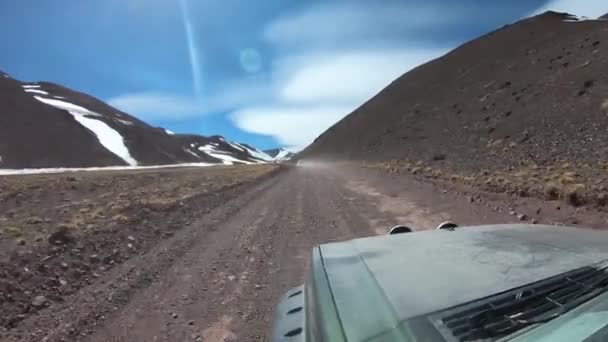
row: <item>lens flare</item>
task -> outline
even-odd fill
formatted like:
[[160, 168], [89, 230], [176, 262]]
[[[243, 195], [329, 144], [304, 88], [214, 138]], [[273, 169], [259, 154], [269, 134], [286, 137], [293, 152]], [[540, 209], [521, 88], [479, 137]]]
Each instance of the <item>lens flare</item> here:
[[198, 51], [196, 46], [192, 22], [190, 18], [189, 11], [187, 5], [186, 0], [179, 0], [179, 3], [185, 30], [189, 53], [192, 75], [193, 84], [195, 95], [200, 98], [202, 95], [202, 86], [201, 82], [202, 78], [201, 67]]
[[251, 73], [255, 73], [261, 70], [262, 64], [262, 58], [260, 53], [254, 49], [248, 48], [240, 51], [240, 60], [241, 66], [246, 72]]

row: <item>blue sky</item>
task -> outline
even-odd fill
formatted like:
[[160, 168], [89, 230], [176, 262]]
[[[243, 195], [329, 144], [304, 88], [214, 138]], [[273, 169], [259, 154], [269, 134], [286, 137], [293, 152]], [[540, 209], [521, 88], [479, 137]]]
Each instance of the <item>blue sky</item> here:
[[608, 12], [608, 5], [599, 0], [459, 0], [89, 0], [85, 1], [63, 0], [0, 0], [0, 69], [19, 79], [32, 81], [43, 80], [54, 82], [88, 93], [148, 122], [180, 133], [217, 134], [261, 148], [282, 146], [302, 148], [332, 124], [353, 110], [397, 77], [418, 64], [439, 56], [467, 40], [506, 24], [549, 8], [594, 17]]

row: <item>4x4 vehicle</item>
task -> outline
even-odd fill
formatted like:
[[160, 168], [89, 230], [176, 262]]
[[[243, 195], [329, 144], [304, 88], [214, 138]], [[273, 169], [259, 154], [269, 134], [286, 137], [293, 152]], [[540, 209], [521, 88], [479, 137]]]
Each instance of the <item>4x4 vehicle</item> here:
[[378, 341], [608, 341], [608, 232], [587, 229], [538, 225], [490, 225], [442, 229], [364, 238], [318, 246], [312, 252], [310, 272], [305, 284], [287, 292], [277, 307], [272, 341], [329, 341], [333, 342]]

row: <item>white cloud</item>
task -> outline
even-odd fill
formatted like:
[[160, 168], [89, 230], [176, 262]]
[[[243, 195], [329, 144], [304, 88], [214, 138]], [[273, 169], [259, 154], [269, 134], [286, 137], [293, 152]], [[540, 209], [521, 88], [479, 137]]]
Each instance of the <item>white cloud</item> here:
[[326, 129], [350, 113], [406, 71], [445, 52], [439, 49], [426, 50], [410, 49], [390, 50], [371, 50], [310, 56], [303, 55], [295, 57], [289, 57], [278, 63], [274, 100], [264, 106], [248, 106], [237, 111], [230, 117], [239, 128], [250, 132], [274, 136], [282, 145], [303, 148]]
[[156, 92], [144, 92], [136, 93], [126, 94], [109, 99], [108, 103], [124, 112], [132, 114], [145, 121], [153, 121], [161, 119], [178, 121], [202, 114], [203, 108], [203, 104], [195, 98], [168, 93]]
[[565, 12], [579, 16], [582, 16], [592, 18], [596, 18], [607, 13], [608, 13], [608, 3], [604, 0], [554, 0], [535, 11], [534, 14], [539, 14], [549, 10], [560, 12]]
[[273, 84], [259, 77], [254, 76], [237, 82], [229, 82], [217, 85], [217, 92], [200, 98], [192, 96], [185, 96], [163, 91], [140, 92], [125, 94], [108, 99], [107, 103], [125, 112], [136, 116], [145, 121], [155, 121], [160, 120], [164, 122], [173, 121], [181, 121], [205, 115], [210, 113], [233, 110], [245, 105], [253, 105], [270, 99]]
[[350, 106], [321, 105], [316, 107], [304, 106], [277, 105], [272, 107], [257, 107], [240, 110], [233, 113], [231, 117], [239, 128], [250, 132], [274, 136], [280, 144], [290, 147], [294, 150], [300, 150], [310, 143], [312, 139], [319, 135], [330, 126], [339, 120], [347, 113], [355, 108]]
[[[534, 8], [523, 4], [518, 5], [508, 1], [452, 1], [436, 0], [414, 1], [391, 0], [377, 1], [335, 0], [312, 4], [299, 11], [288, 13], [277, 18], [264, 28], [263, 35], [264, 40], [278, 48], [289, 51], [310, 49], [310, 47], [325, 48], [348, 46], [352, 47], [362, 44], [393, 47], [406, 41], [410, 47], [428, 47], [429, 42], [446, 36], [446, 32], [457, 31], [472, 27], [491, 29], [497, 21], [513, 19], [515, 11], [519, 8]], [[601, 0], [586, 0], [600, 2]]]
[[[381, 3], [362, 1], [357, 2], [349, 1], [339, 1], [309, 6], [301, 11], [280, 17], [268, 25], [263, 32], [263, 36], [266, 41], [275, 45], [296, 48], [304, 44], [305, 49], [311, 46], [334, 46], [340, 43], [367, 42], [375, 40], [397, 39], [404, 40], [404, 32], [410, 40], [410, 44], [418, 40], [419, 36], [432, 32], [436, 32], [439, 27], [444, 30], [462, 23], [462, 18], [471, 10], [469, 5], [458, 3], [443, 2], [439, 10], [437, 4], [429, 3], [406, 3], [402, 2], [386, 3]], [[491, 3], [493, 7], [499, 7], [504, 5]], [[481, 17], [476, 21], [483, 21], [488, 19]]]
[[[246, 131], [273, 136], [284, 146], [303, 148], [326, 129], [365, 102], [406, 71], [446, 52], [448, 48], [424, 47], [416, 43], [418, 34], [457, 24], [464, 10], [461, 6], [450, 6], [449, 10], [437, 12], [433, 5], [414, 6], [402, 3], [370, 5], [367, 1], [353, 2], [339, 1], [332, 4], [311, 5], [299, 12], [280, 17], [269, 23], [261, 33], [276, 53], [270, 71], [264, 74], [258, 73], [238, 82], [213, 85], [214, 93], [203, 94], [199, 99], [165, 92], [149, 92], [126, 94], [110, 99], [110, 104], [147, 121], [180, 121], [213, 112], [232, 111], [230, 118], [240, 128]], [[406, 47], [403, 42], [403, 31], [412, 36]]]
[[254, 105], [267, 102], [271, 100], [275, 91], [275, 84], [269, 75], [254, 75], [237, 81], [231, 81], [216, 85], [216, 91], [208, 96], [206, 96], [204, 101], [207, 105], [208, 110], [213, 111], [217, 111], [232, 110], [247, 105]]
[[[265, 102], [241, 106], [230, 116], [234, 123], [245, 131], [273, 136], [283, 145], [302, 149], [325, 130], [361, 105], [405, 72], [446, 52], [448, 48], [430, 47], [417, 43], [421, 40], [417, 35], [428, 34], [439, 26], [457, 25], [466, 9], [463, 4], [440, 11], [430, 4], [416, 5], [395, 2], [371, 3], [367, 1], [339, 1], [310, 5], [298, 11], [278, 17], [264, 28], [262, 35], [266, 42], [270, 43], [277, 55], [272, 66], [270, 91], [272, 95]], [[404, 46], [404, 31], [409, 38]]]
[[304, 57], [297, 58], [302, 64], [289, 63], [290, 74], [285, 71], [281, 73], [287, 75], [282, 83], [280, 96], [282, 101], [294, 103], [307, 103], [320, 101], [358, 103], [370, 98], [387, 85], [406, 71], [424, 62], [443, 54], [446, 50], [438, 49], [403, 49], [399, 50], [372, 50], [341, 53], [316, 57]]

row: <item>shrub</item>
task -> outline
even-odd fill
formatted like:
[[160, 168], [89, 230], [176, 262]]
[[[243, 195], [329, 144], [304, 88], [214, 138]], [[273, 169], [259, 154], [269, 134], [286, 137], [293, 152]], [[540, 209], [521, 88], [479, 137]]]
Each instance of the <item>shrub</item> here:
[[559, 198], [560, 192], [559, 188], [553, 183], [549, 182], [550, 183], [545, 184], [544, 191], [545, 198], [548, 200], [556, 200]]
[[446, 159], [446, 155], [442, 153], [437, 153], [432, 156], [432, 161], [441, 161]]
[[585, 190], [585, 186], [582, 184], [575, 184], [567, 190], [566, 195], [566, 200], [570, 205], [575, 206], [579, 206], [585, 203], [585, 197], [584, 199]]

